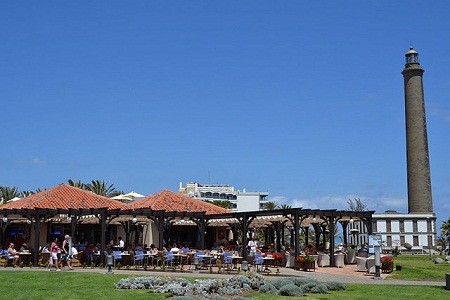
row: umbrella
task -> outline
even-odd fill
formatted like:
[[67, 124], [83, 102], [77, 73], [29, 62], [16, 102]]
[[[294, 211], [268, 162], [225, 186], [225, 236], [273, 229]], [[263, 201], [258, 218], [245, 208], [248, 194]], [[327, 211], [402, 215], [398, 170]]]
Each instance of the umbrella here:
[[130, 198], [128, 199], [140, 198], [145, 197], [144, 195], [137, 193], [133, 191], [131, 192], [124, 195], [124, 196]]
[[123, 194], [116, 196], [111, 198], [111, 199], [118, 200], [132, 200], [132, 198], [127, 196]]

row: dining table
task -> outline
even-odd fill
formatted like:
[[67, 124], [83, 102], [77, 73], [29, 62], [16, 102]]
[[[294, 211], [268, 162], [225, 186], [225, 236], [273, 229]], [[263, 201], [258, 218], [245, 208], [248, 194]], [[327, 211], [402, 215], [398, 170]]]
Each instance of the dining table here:
[[266, 256], [268, 257], [263, 257], [264, 272], [265, 271], [269, 271], [269, 265], [273, 263], [275, 259], [275, 258], [271, 256]]
[[29, 264], [30, 263], [32, 258], [32, 254], [29, 252], [18, 252], [19, 258], [19, 263], [22, 262], [25, 264]]

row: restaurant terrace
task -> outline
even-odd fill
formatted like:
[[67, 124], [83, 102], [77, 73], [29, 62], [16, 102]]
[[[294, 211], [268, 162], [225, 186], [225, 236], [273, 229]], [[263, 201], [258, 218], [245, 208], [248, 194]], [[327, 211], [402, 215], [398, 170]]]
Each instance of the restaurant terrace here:
[[[141, 238], [157, 245], [160, 249], [169, 234], [187, 233], [195, 232], [198, 239], [192, 242], [197, 249], [205, 249], [206, 243], [210, 244], [224, 232], [231, 232], [230, 237], [233, 241], [241, 245], [247, 245], [248, 239], [256, 228], [272, 228], [275, 234], [272, 238], [276, 245], [276, 250], [280, 251], [284, 243], [285, 229], [291, 232], [291, 242], [295, 256], [299, 255], [300, 248], [299, 235], [303, 232], [306, 245], [312, 242], [318, 247], [321, 236], [324, 240], [335, 231], [336, 226], [341, 226], [343, 234], [343, 243], [347, 243], [348, 238], [347, 233], [348, 224], [357, 221], [362, 221], [366, 226], [368, 234], [372, 234], [372, 215], [375, 211], [353, 211], [294, 208], [245, 212], [235, 212], [169, 190], [165, 190], [126, 204], [122, 202], [65, 184], [57, 186], [16, 201], [12, 201], [0, 206], [1, 224], [1, 244], [4, 245], [9, 231], [16, 226], [26, 227], [30, 244], [37, 250], [55, 236], [61, 237], [66, 233], [73, 237], [80, 236], [84, 225], [92, 231], [92, 237], [97, 233], [100, 246], [100, 261], [104, 261], [104, 251], [109, 238], [115, 231], [111, 231], [115, 227], [121, 227], [127, 243], [132, 243], [130, 237], [133, 231], [147, 232]], [[334, 238], [330, 238], [330, 265], [334, 267]], [[315, 230], [315, 240], [310, 242], [308, 234], [310, 226]], [[33, 264], [38, 265], [39, 251], [34, 251]], [[69, 228], [69, 232], [56, 231], [59, 225]], [[242, 247], [242, 257], [247, 257], [247, 247]]]

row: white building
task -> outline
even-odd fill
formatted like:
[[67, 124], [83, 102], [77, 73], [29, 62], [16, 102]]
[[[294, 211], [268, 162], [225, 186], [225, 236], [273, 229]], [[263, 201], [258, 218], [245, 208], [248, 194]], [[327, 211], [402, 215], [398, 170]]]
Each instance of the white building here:
[[237, 212], [262, 210], [264, 205], [269, 201], [265, 198], [268, 196], [268, 192], [248, 192], [244, 189], [235, 191], [234, 187], [227, 185], [203, 185], [197, 182], [193, 182], [187, 183], [183, 186], [182, 182], [180, 182], [179, 193], [184, 194], [197, 199], [211, 201], [222, 200], [229, 201], [232, 205], [231, 209]]
[[393, 211], [388, 211], [383, 214], [373, 214], [373, 232], [382, 234], [382, 238], [387, 249], [391, 249], [397, 246], [402, 249], [404, 244], [407, 243], [411, 244], [413, 250], [428, 251], [428, 249], [436, 247], [436, 217], [433, 213], [413, 214], [404, 214]]
[[[372, 225], [373, 233], [382, 235], [383, 249], [391, 250], [397, 247], [401, 250], [405, 250], [404, 244], [409, 242], [414, 252], [428, 252], [430, 248], [432, 249], [436, 247], [436, 217], [433, 213], [413, 214], [399, 213], [395, 211], [386, 211], [385, 213], [372, 215], [373, 221]], [[368, 235], [365, 226], [361, 226], [360, 222], [356, 222], [348, 225], [349, 243], [360, 245], [367, 243]]]

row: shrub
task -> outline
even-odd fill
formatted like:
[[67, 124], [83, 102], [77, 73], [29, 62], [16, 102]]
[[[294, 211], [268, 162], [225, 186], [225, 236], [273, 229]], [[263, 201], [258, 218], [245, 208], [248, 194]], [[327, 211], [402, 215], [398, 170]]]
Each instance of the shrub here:
[[197, 296], [176, 296], [171, 299], [173, 300], [197, 300], [201, 299]]
[[321, 284], [318, 282], [308, 282], [310, 283], [306, 283], [300, 286], [303, 289], [304, 293], [312, 293], [313, 290], [315, 290], [315, 288], [319, 285]]
[[269, 283], [266, 283], [260, 287], [259, 292], [268, 294], [272, 294], [276, 295], [279, 294], [279, 290], [273, 285]]
[[312, 288], [310, 290], [311, 293], [317, 293], [324, 294], [328, 293], [328, 289], [326, 285], [324, 284], [319, 284], [317, 285], [316, 285]]
[[325, 283], [324, 283], [328, 289], [328, 290], [337, 291], [346, 290], [346, 288], [345, 284], [338, 282], [327, 282]]
[[320, 284], [320, 282], [315, 279], [311, 278], [292, 278], [290, 279], [295, 285], [300, 286], [306, 285], [312, 283], [316, 285]]
[[288, 278], [279, 278], [281, 279], [276, 279], [271, 281], [271, 284], [274, 285], [277, 289], [281, 289], [281, 287], [282, 287], [289, 284], [294, 284], [292, 280]]
[[285, 285], [282, 287], [281, 288], [279, 294], [285, 296], [291, 296], [298, 297], [303, 296], [303, 292], [302, 288], [299, 287], [292, 283]]

